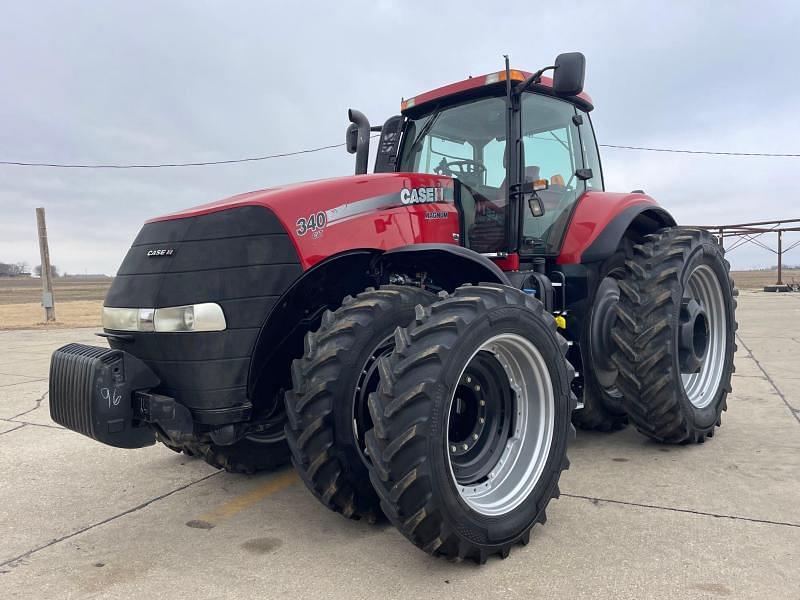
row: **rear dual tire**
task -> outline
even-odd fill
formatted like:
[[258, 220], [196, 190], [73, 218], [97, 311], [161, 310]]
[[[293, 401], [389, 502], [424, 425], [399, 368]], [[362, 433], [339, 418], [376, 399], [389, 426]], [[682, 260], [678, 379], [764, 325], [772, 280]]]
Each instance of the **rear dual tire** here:
[[619, 282], [625, 275], [625, 262], [629, 248], [624, 240], [621, 248], [604, 262], [599, 270], [600, 282], [591, 303], [580, 346], [583, 352], [583, 408], [573, 413], [573, 423], [582, 429], [606, 432], [615, 431], [626, 427], [628, 420], [623, 404], [622, 394], [616, 383], [618, 372], [611, 358], [612, 348], [611, 332], [616, 316], [615, 308], [619, 301]]
[[736, 290], [730, 277], [730, 265], [724, 258], [724, 252], [711, 234], [702, 230], [687, 228], [672, 228], [646, 236], [644, 242], [635, 246], [626, 264], [626, 276], [620, 283], [620, 299], [612, 335], [616, 348], [613, 359], [619, 371], [618, 383], [624, 399], [624, 407], [630, 419], [641, 433], [655, 440], [670, 443], [704, 442], [721, 423], [721, 414], [726, 408], [734, 367]]
[[[574, 432], [570, 419], [576, 401], [569, 388], [574, 372], [565, 358], [567, 343], [557, 334], [553, 317], [545, 312], [539, 301], [513, 288], [490, 285], [460, 287], [453, 295], [426, 308], [418, 308], [416, 319], [408, 328], [396, 331], [394, 352], [380, 360], [380, 387], [368, 400], [374, 428], [365, 436], [371, 460], [370, 477], [384, 512], [403, 535], [427, 553], [483, 563], [493, 553], [505, 558], [514, 544], [527, 544], [532, 526], [545, 521], [548, 501], [558, 496], [558, 480], [562, 470], [568, 468], [565, 445]], [[459, 405], [484, 399], [485, 417], [466, 406], [459, 415]], [[481, 397], [475, 387], [477, 381], [493, 387], [489, 395]], [[472, 449], [469, 439], [486, 444]], [[476, 428], [471, 430], [469, 424], [469, 412]], [[491, 417], [489, 404], [496, 405]]]

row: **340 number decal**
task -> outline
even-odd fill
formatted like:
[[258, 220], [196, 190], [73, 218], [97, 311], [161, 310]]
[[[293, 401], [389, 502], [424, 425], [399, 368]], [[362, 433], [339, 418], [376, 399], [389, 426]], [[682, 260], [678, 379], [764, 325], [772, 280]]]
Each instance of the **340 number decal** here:
[[327, 222], [326, 216], [324, 212], [319, 212], [315, 213], [312, 213], [308, 218], [302, 217], [296, 221], [296, 232], [298, 236], [305, 236], [310, 230], [314, 238], [319, 237], [322, 232], [321, 230], [326, 226]]

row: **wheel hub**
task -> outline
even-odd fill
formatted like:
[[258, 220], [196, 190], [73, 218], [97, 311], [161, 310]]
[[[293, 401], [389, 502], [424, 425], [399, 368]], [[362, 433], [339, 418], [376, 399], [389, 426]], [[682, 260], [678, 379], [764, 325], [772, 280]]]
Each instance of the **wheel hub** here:
[[448, 445], [456, 480], [463, 484], [470, 484], [485, 478], [490, 472], [503, 448], [502, 440], [506, 438], [511, 427], [513, 394], [502, 366], [490, 352], [479, 352], [462, 375], [451, 406], [448, 429]]
[[598, 287], [592, 309], [590, 332], [590, 347], [593, 371], [599, 384], [608, 391], [613, 391], [618, 372], [611, 358], [614, 349], [611, 338], [611, 331], [616, 321], [616, 314], [615, 307], [619, 301], [620, 294], [618, 282], [614, 277], [605, 277]]
[[682, 373], [690, 374], [699, 372], [703, 366], [708, 348], [709, 336], [709, 328], [708, 317], [704, 308], [693, 298], [684, 298], [681, 305], [680, 314], [679, 339], [679, 357]]

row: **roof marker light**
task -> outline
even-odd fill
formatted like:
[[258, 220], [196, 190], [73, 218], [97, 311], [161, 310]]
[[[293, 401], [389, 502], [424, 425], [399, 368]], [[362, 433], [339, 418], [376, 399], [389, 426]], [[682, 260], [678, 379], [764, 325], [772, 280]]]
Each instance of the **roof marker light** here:
[[415, 106], [415, 98], [413, 97], [403, 101], [401, 104], [401, 111], [403, 111], [409, 108], [411, 108]]

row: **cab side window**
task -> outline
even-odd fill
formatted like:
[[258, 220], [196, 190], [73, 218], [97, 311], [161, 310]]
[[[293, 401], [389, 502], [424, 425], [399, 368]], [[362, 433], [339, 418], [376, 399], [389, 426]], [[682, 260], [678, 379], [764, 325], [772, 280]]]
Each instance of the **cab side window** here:
[[577, 168], [574, 161], [574, 153], [572, 147], [572, 139], [568, 127], [564, 126], [532, 133], [523, 137], [526, 171], [525, 180], [546, 179], [550, 185], [564, 185]]
[[587, 112], [577, 111], [583, 120], [580, 126], [580, 136], [583, 149], [585, 164], [585, 168], [591, 169], [593, 177], [585, 181], [588, 188], [603, 191], [604, 187], [601, 164], [595, 136], [593, 130], [593, 126]]

